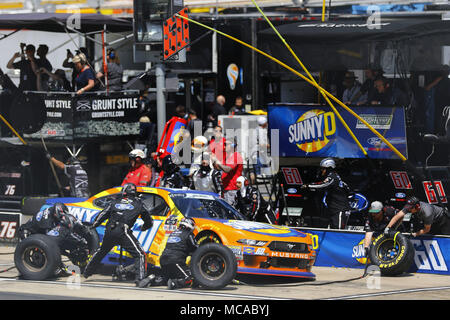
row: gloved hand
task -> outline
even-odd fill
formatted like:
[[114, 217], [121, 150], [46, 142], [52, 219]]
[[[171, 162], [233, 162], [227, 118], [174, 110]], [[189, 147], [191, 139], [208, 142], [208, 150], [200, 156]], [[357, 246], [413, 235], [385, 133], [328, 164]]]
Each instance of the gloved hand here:
[[384, 235], [388, 235], [390, 231], [390, 228], [386, 227], [384, 230]]
[[49, 161], [52, 157], [51, 154], [48, 152], [46, 152], [46, 157]]

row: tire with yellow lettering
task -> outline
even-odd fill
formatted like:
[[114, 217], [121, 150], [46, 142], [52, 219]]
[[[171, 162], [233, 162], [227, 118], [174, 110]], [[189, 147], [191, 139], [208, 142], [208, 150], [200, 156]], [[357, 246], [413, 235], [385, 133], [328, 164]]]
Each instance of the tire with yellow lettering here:
[[410, 240], [405, 236], [399, 232], [395, 234], [386, 235], [382, 234], [374, 239], [369, 253], [370, 261], [379, 267], [382, 275], [393, 276], [401, 274], [408, 271], [414, 259], [415, 250]]
[[198, 247], [192, 255], [190, 265], [193, 278], [194, 276], [194, 281], [201, 286], [210, 289], [220, 289], [232, 282], [236, 275], [237, 269], [237, 261], [233, 252], [227, 247], [221, 244], [215, 243], [208, 243]]

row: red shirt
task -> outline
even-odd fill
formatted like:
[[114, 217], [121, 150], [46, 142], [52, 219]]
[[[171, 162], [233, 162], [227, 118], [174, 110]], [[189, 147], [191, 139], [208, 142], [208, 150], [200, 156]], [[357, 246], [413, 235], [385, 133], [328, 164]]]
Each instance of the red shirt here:
[[228, 154], [224, 165], [233, 168], [229, 173], [223, 172], [222, 175], [222, 180], [225, 191], [233, 190], [237, 190], [236, 181], [238, 177], [242, 175], [243, 167], [243, 161], [242, 157], [239, 152], [235, 152], [231, 154]]
[[136, 185], [137, 186], [147, 186], [151, 181], [151, 172], [149, 168], [145, 165], [142, 164], [142, 165], [136, 168], [131, 168], [129, 172], [128, 172], [121, 185], [123, 186], [124, 184], [128, 183], [132, 183]]
[[216, 140], [216, 139], [211, 140], [209, 144], [209, 146], [212, 154], [213, 153], [219, 161], [223, 163], [225, 160], [226, 155], [225, 148], [225, 138], [222, 137], [217, 143]]

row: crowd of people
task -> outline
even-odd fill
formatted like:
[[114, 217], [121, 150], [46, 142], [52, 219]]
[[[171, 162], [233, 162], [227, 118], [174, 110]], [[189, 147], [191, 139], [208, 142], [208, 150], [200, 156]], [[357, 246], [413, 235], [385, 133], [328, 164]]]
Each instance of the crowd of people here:
[[[106, 63], [96, 72], [93, 61], [89, 59], [87, 49], [83, 47], [76, 51], [75, 56], [68, 48], [66, 58], [61, 66], [65, 69], [54, 67], [47, 57], [49, 50], [48, 46], [44, 44], [39, 45], [37, 49], [33, 44], [25, 44], [21, 43], [21, 52], [16, 52], [7, 63], [7, 68], [20, 70], [20, 79], [18, 89], [21, 91], [46, 91], [69, 92], [75, 92], [79, 95], [91, 91], [118, 91], [122, 89], [122, 81], [123, 69], [116, 51], [111, 48], [107, 50], [106, 59]], [[71, 70], [71, 80], [67, 80], [66, 71], [67, 69]]]
[[448, 103], [450, 97], [447, 89], [450, 84], [449, 74], [450, 68], [446, 65], [441, 65], [434, 70], [426, 71], [421, 70], [417, 71], [411, 70], [409, 78], [404, 81], [401, 79], [392, 79], [385, 76], [381, 68], [374, 66], [368, 66], [364, 71], [364, 82], [360, 82], [354, 72], [349, 70], [343, 73], [342, 83], [331, 84], [332, 91], [345, 105], [366, 106], [389, 106], [396, 105], [414, 109], [415, 117], [420, 120], [425, 119], [424, 126], [425, 132], [432, 133], [442, 133], [443, 129], [442, 117], [441, 116], [445, 107]]

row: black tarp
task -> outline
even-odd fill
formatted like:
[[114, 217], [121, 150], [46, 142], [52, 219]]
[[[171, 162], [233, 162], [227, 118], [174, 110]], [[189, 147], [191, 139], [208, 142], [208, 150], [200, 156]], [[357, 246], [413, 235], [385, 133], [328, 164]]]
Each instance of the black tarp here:
[[[111, 16], [99, 14], [73, 14], [51, 13], [25, 13], [23, 14], [0, 14], [0, 29], [7, 29], [14, 30], [21, 29], [54, 32], [66, 32], [65, 26], [76, 26], [76, 30], [80, 32], [85, 33], [103, 30], [105, 24], [108, 32], [125, 32], [133, 30], [132, 20], [127, 18], [119, 18]], [[80, 21], [79, 28], [74, 22], [79, 15]]]
[[[306, 66], [311, 70], [331, 70], [362, 69], [369, 65], [377, 65], [383, 68], [387, 73], [406, 73], [412, 70], [432, 70], [439, 69], [442, 63], [449, 65], [449, 61], [442, 61], [442, 46], [450, 45], [450, 21], [430, 18], [381, 18], [378, 22], [358, 19], [345, 19], [323, 22], [313, 22], [309, 21], [293, 23], [278, 26], [277, 29], [290, 45]], [[290, 54], [284, 45], [271, 28], [267, 28], [258, 32], [258, 42], [263, 50], [294, 67], [298, 65], [296, 61]], [[272, 72], [282, 70], [279, 66], [272, 63], [264, 67]]]
[[[288, 24], [277, 27], [277, 29], [285, 38], [306, 43], [326, 43], [333, 44], [353, 42], [392, 41], [399, 41], [431, 36], [436, 37], [445, 36], [440, 39], [445, 43], [450, 44], [449, 38], [450, 28], [450, 21], [426, 18], [385, 18], [383, 17], [378, 20], [367, 20], [355, 19], [328, 21], [324, 22], [308, 21]], [[258, 32], [261, 37], [276, 37], [275, 32], [270, 28]]]

